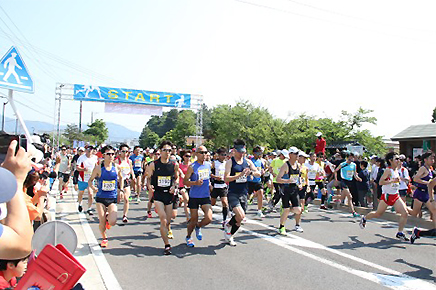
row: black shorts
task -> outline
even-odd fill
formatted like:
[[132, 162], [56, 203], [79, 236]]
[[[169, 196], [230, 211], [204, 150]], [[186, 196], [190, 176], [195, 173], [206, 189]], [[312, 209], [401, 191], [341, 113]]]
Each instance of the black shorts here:
[[261, 179], [262, 177], [262, 183], [264, 184], [268, 183], [270, 179], [270, 175], [266, 176], [262, 176]]
[[307, 185], [304, 185], [301, 190], [298, 190], [298, 195], [300, 199], [305, 199], [307, 189]]
[[316, 182], [316, 185], [318, 186], [318, 190], [319, 188], [320, 190], [324, 188], [325, 188], [324, 182], [322, 181], [320, 182]]
[[173, 194], [172, 205], [173, 210], [177, 210], [180, 199], [179, 195], [177, 194], [175, 194], [174, 196]]
[[210, 197], [202, 198], [191, 198], [191, 197], [189, 198], [188, 207], [190, 209], [197, 209], [203, 205], [207, 204], [211, 204], [211, 202]]
[[399, 193], [401, 197], [403, 197], [407, 196], [407, 189], [402, 189], [398, 191], [400, 192]]
[[260, 190], [263, 189], [262, 183], [260, 182], [256, 183], [258, 182], [248, 182], [248, 194], [251, 194]]
[[285, 186], [283, 190], [284, 192], [283, 196], [282, 197], [282, 204], [283, 208], [290, 208], [291, 203], [292, 205], [292, 207], [297, 207], [301, 204], [299, 204], [298, 193], [298, 186], [293, 184], [294, 185]]
[[171, 204], [174, 197], [174, 195], [170, 193], [166, 193], [155, 191], [153, 195], [153, 200], [156, 201], [162, 202], [165, 205], [169, 205]]
[[76, 185], [78, 184], [79, 173], [80, 172], [76, 170], [75, 172], [74, 170], [73, 177], [73, 184]]
[[342, 179], [340, 182], [340, 188], [343, 189], [348, 189], [353, 187], [353, 181]]
[[247, 204], [248, 197], [247, 199], [247, 194], [238, 194], [230, 192], [229, 192], [227, 198], [228, 196], [229, 207], [232, 212], [233, 208], [240, 206], [244, 211], [245, 213], [246, 211], [248, 202]]
[[143, 172], [141, 171], [134, 171], [135, 179], [141, 176], [142, 176]]
[[95, 199], [96, 203], [100, 203], [104, 205], [106, 207], [107, 207], [111, 204], [117, 204], [117, 198], [106, 198], [96, 197]]
[[58, 178], [61, 179], [61, 177], [64, 183], [65, 183], [69, 181], [70, 175], [70, 174], [59, 172], [58, 173]]
[[227, 196], [228, 192], [227, 188], [213, 188], [212, 192], [211, 193], [211, 198], [217, 199], [218, 197], [222, 198]]

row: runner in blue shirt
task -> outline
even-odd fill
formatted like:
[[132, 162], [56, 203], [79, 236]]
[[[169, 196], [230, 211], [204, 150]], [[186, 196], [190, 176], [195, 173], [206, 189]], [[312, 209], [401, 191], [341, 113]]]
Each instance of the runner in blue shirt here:
[[134, 195], [136, 192], [137, 203], [141, 202], [140, 201], [140, 194], [142, 186], [141, 181], [141, 177], [143, 173], [143, 168], [144, 156], [140, 153], [142, 153], [142, 150], [140, 146], [135, 146], [134, 149], [133, 153], [129, 158], [132, 162], [134, 174], [134, 176], [132, 176], [133, 190], [134, 188]]
[[[257, 206], [258, 208], [257, 217], [261, 219], [265, 217], [262, 212], [263, 200], [263, 195], [264, 191], [261, 177], [256, 177], [251, 174], [248, 178], [248, 193], [251, 201], [253, 197], [253, 193], [257, 199]], [[254, 157], [250, 159], [259, 172], [263, 175], [264, 173], [264, 166], [261, 158], [262, 154], [262, 149], [260, 146], [256, 146], [253, 150]]]

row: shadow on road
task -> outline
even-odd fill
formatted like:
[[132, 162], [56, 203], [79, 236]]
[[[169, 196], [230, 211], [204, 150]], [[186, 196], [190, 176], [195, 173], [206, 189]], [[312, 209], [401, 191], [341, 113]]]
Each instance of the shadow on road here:
[[403, 274], [411, 276], [416, 278], [428, 280], [434, 282], [436, 282], [436, 277], [432, 276], [433, 272], [433, 270], [414, 264], [407, 262], [400, 258], [400, 259], [395, 260], [395, 262], [403, 264], [413, 268], [415, 268], [418, 270], [405, 272]]
[[382, 238], [384, 238], [383, 239], [377, 242], [370, 243], [366, 243], [361, 241], [356, 237], [358, 236], [349, 236], [351, 242], [343, 242], [343, 244], [342, 245], [330, 246], [330, 248], [337, 249], [348, 249], [352, 250], [360, 248], [365, 247], [380, 249], [387, 249], [394, 248], [405, 249], [406, 247], [402, 245], [402, 244], [406, 243], [395, 238], [386, 237], [382, 235], [378, 234], [374, 235]]

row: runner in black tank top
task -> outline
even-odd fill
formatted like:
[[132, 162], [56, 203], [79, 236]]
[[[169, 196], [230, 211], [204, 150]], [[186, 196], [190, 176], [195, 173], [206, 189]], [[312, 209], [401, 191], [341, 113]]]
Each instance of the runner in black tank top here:
[[[302, 211], [300, 205], [298, 198], [298, 190], [301, 189], [301, 178], [300, 167], [297, 161], [299, 150], [295, 147], [291, 147], [289, 150], [289, 159], [281, 168], [279, 173], [277, 177], [277, 182], [284, 184], [284, 193], [282, 199], [283, 212], [280, 218], [279, 234], [286, 235], [285, 223], [291, 210], [295, 215], [295, 219], [296, 223], [295, 227], [295, 231], [300, 232], [304, 232], [300, 225]], [[290, 207], [290, 201], [292, 205], [292, 210]]]
[[251, 174], [256, 177], [260, 177], [260, 173], [251, 161], [246, 159], [244, 155], [246, 154], [245, 142], [242, 140], [236, 140], [234, 143], [235, 146], [234, 151], [234, 157], [227, 161], [225, 167], [224, 181], [229, 183], [228, 201], [231, 209], [235, 215], [231, 219], [230, 221], [225, 224], [224, 231], [224, 235], [226, 242], [233, 246], [237, 246], [233, 239], [233, 236], [239, 228], [243, 219], [245, 218], [245, 213], [247, 202], [248, 187], [247, 182], [247, 176]]
[[153, 193], [153, 198], [155, 202], [155, 207], [160, 219], [160, 233], [165, 245], [164, 254], [167, 255], [171, 254], [171, 247], [169, 243], [169, 228], [171, 220], [172, 210], [172, 201], [176, 188], [178, 188], [178, 172], [179, 166], [169, 161], [172, 145], [171, 141], [163, 141], [160, 146], [161, 158], [151, 163], [147, 169], [149, 178], [147, 180], [147, 186], [149, 191]]

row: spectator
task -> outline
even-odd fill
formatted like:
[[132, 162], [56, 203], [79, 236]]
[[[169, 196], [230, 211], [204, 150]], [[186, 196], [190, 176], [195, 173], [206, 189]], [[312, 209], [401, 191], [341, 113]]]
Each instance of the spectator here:
[[322, 137], [322, 133], [320, 132], [319, 131], [316, 135], [317, 137], [315, 149], [315, 154], [322, 153], [325, 155], [326, 145], [326, 140]]
[[27, 264], [28, 256], [24, 258], [12, 260], [8, 260], [0, 259], [0, 289], [14, 289], [17, 285], [17, 279], [23, 276], [27, 268]]
[[[30, 167], [31, 162], [23, 148], [20, 147], [16, 155], [14, 154], [17, 146], [17, 141], [13, 140], [9, 146], [5, 160], [1, 166], [14, 174], [18, 185], [14, 196], [7, 204], [7, 209], [8, 213], [3, 225], [0, 225], [0, 259], [8, 259], [6, 260], [20, 259], [27, 256], [31, 251], [31, 240], [33, 235], [33, 231], [30, 222], [24, 199], [23, 184]], [[3, 186], [0, 190], [0, 197], [9, 194], [3, 191], [10, 178], [6, 174], [0, 173], [0, 182]]]
[[361, 179], [361, 181], [357, 181], [358, 199], [359, 202], [361, 206], [367, 207], [367, 203], [365, 199], [365, 197], [369, 196], [370, 190], [369, 183], [370, 177], [369, 173], [367, 169], [368, 165], [367, 161], [364, 160], [360, 162], [360, 169], [361, 169], [358, 175]]

